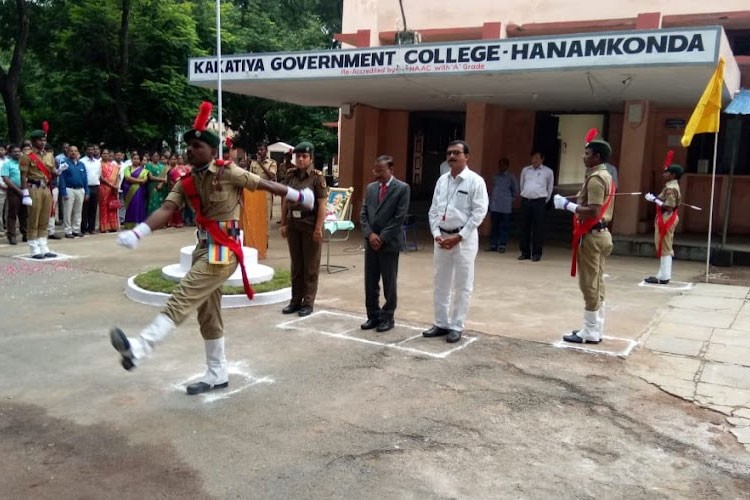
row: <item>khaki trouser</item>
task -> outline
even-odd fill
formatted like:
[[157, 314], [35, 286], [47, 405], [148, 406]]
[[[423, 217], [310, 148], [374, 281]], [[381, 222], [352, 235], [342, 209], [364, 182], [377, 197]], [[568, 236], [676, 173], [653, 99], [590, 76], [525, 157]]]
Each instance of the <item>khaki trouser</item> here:
[[596, 311], [600, 308], [601, 302], [606, 299], [605, 287], [603, 278], [604, 272], [604, 265], [606, 257], [610, 255], [613, 247], [611, 234], [607, 231], [596, 231], [583, 236], [577, 256], [579, 287], [584, 297], [586, 311]]
[[52, 204], [52, 194], [47, 187], [37, 187], [29, 185], [29, 191], [32, 201], [32, 205], [27, 208], [28, 219], [27, 220], [27, 238], [29, 241], [47, 237], [47, 230]]
[[290, 214], [287, 230], [287, 241], [290, 253], [291, 263], [292, 296], [290, 304], [300, 305], [313, 307], [317, 292], [319, 277], [322, 243], [313, 241], [314, 226], [305, 222], [292, 219]]
[[[664, 237], [663, 244], [662, 242], [661, 256], [674, 256], [673, 243], [675, 229], [679, 221], [679, 216], [677, 216], [675, 222], [667, 231]], [[655, 223], [654, 240], [656, 248], [658, 249], [660, 235], [658, 223]], [[662, 219], [664, 223], [669, 219], [672, 214], [670, 213], [662, 213]]]
[[182, 280], [165, 306], [162, 312], [167, 316], [177, 325], [181, 324], [192, 311], [197, 308], [198, 320], [202, 336], [205, 340], [220, 339], [223, 335], [223, 321], [221, 315], [221, 288], [225, 281], [234, 273], [238, 265], [235, 255], [231, 254], [231, 265], [208, 264], [208, 249], [205, 242], [200, 242], [193, 253], [191, 269]]

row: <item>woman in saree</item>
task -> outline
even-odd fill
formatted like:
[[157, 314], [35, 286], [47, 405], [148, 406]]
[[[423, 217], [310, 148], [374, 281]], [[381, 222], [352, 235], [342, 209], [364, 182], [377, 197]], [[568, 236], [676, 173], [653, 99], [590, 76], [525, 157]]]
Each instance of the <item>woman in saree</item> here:
[[131, 157], [132, 164], [125, 169], [122, 187], [124, 194], [124, 204], [125, 208], [124, 227], [129, 229], [146, 220], [147, 216], [147, 185], [150, 173], [141, 164], [140, 156], [135, 152]]
[[[170, 168], [168, 174], [170, 191], [176, 183], [191, 171], [190, 166], [182, 163], [182, 155], [173, 155], [169, 161]], [[183, 212], [179, 210], [175, 210], [172, 219], [169, 224], [173, 227], [179, 228], [184, 227]], [[185, 204], [187, 209], [187, 204]]]
[[101, 151], [101, 167], [99, 197], [99, 212], [100, 232], [117, 232], [119, 229], [119, 214], [120, 202], [118, 198], [120, 169], [119, 165], [112, 160], [111, 153], [107, 148]]
[[[240, 218], [240, 222], [244, 235], [243, 245], [249, 247], [255, 248], [258, 252], [258, 259], [262, 260], [266, 259], [268, 246], [268, 223], [269, 217], [267, 207], [266, 193], [260, 190], [252, 191], [243, 188], [242, 199], [242, 208]], [[247, 170], [250, 166], [249, 161], [245, 158], [239, 161], [239, 166]], [[263, 175], [263, 171], [255, 171], [256, 174]]]
[[161, 207], [169, 192], [168, 177], [168, 166], [162, 162], [159, 153], [155, 152], [151, 155], [151, 160], [145, 167], [149, 174], [147, 213], [150, 214]]

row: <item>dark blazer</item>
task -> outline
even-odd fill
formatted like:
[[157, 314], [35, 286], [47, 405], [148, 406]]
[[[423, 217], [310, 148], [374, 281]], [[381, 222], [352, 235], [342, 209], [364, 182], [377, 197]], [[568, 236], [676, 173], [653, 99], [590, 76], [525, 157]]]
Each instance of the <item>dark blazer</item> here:
[[382, 203], [378, 202], [380, 187], [380, 181], [371, 182], [367, 187], [360, 215], [361, 228], [366, 241], [372, 232], [377, 233], [383, 242], [380, 252], [398, 252], [404, 249], [404, 237], [402, 227], [408, 213], [410, 200], [410, 188], [408, 184], [393, 177]]

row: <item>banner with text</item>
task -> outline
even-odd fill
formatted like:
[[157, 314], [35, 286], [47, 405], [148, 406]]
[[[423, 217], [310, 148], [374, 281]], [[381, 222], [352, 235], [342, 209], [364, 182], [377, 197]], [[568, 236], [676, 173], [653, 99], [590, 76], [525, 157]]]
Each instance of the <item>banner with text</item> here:
[[[289, 79], [363, 77], [399, 74], [441, 74], [483, 72], [500, 72], [621, 66], [641, 66], [675, 64], [703, 64], [716, 62], [720, 43], [721, 27], [709, 28], [586, 34], [537, 38], [521, 38], [438, 44], [387, 46], [365, 49], [285, 53], [229, 55], [221, 57], [222, 79], [231, 80], [260, 79]], [[189, 78], [191, 82], [211, 81], [217, 78], [217, 61], [215, 57], [190, 58], [189, 65]]]

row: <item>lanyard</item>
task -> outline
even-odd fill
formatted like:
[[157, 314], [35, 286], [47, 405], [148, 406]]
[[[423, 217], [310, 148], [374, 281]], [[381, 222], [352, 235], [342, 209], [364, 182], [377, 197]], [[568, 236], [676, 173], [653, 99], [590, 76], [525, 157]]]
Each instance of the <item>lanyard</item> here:
[[[449, 190], [450, 189], [446, 188], [446, 203], [444, 211], [442, 218], [442, 222], [446, 220], [447, 211], [450, 203], [456, 194], [458, 190], [463, 179], [460, 177], [458, 177], [458, 182], [456, 182], [456, 186], [452, 194], [449, 195]], [[450, 175], [448, 183], [453, 182]]]

